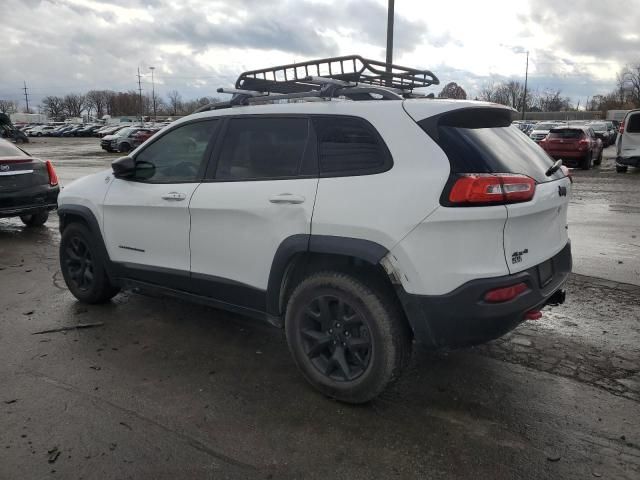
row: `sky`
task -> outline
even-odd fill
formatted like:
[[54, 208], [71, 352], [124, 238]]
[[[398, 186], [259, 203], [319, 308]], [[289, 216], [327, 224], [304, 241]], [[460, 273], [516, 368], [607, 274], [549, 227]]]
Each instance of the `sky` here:
[[[0, 99], [24, 101], [22, 86], [26, 82], [33, 106], [45, 96], [100, 89], [127, 90], [137, 89], [137, 68], [141, 70], [143, 91], [151, 92], [151, 67], [154, 67], [156, 93], [163, 96], [170, 90], [178, 90], [184, 99], [215, 95], [218, 87], [231, 87], [242, 71], [322, 57], [353, 54], [385, 60], [387, 0], [2, 0], [2, 41], [0, 45]], [[609, 92], [615, 87], [616, 73], [627, 64], [640, 63], [640, 0], [446, 0], [396, 0], [394, 63], [433, 70], [442, 83], [429, 89], [437, 94], [446, 83], [456, 81], [474, 98], [484, 84], [512, 78], [524, 81], [526, 54], [529, 50], [529, 85], [535, 89], [558, 89], [583, 106], [588, 97]]]

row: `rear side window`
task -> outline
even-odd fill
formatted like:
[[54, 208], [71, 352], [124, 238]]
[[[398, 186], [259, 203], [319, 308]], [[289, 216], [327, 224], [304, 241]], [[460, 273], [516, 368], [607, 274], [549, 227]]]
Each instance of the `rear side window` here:
[[626, 127], [626, 131], [629, 133], [640, 133], [640, 114], [634, 114], [629, 116], [628, 123]]
[[559, 170], [547, 178], [546, 173], [554, 162], [543, 149], [517, 128], [511, 126], [511, 111], [506, 109], [490, 108], [471, 108], [458, 110], [422, 120], [419, 124], [445, 152], [450, 162], [452, 174], [473, 173], [513, 173], [526, 175], [541, 183], [562, 178], [564, 174]]
[[341, 176], [360, 175], [380, 173], [389, 170], [393, 163], [390, 153], [377, 132], [367, 121], [359, 118], [336, 116], [332, 117], [314, 117], [313, 122], [318, 141], [320, 176]]
[[585, 136], [584, 132], [582, 130], [572, 129], [551, 129], [548, 139], [577, 139], [581, 138]]
[[234, 118], [229, 121], [221, 151], [215, 177], [219, 179], [238, 180], [267, 179], [288, 178], [298, 176], [301, 172], [304, 159], [309, 156], [311, 150], [308, 145], [309, 133], [309, 121], [305, 118], [279, 118], [262, 117], [258, 118]]

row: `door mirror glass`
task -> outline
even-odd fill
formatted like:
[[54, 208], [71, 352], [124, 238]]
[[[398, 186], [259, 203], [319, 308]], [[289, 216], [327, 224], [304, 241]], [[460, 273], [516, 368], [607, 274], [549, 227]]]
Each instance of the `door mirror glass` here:
[[115, 178], [128, 178], [133, 177], [136, 171], [136, 164], [133, 158], [129, 156], [124, 156], [112, 162], [112, 168]]

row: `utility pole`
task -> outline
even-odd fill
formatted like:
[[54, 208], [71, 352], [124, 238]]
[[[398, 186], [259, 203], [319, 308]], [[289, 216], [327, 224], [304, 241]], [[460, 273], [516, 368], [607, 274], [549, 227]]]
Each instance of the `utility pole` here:
[[394, 22], [394, 0], [389, 0], [388, 5], [387, 33], [386, 56], [386, 71], [388, 74], [387, 85], [391, 87], [392, 81], [392, 75], [391, 77], [392, 70], [391, 66], [393, 62], [393, 44]]
[[141, 76], [139, 66], [138, 69], [138, 73], [137, 73], [139, 88], [140, 109], [140, 121], [141, 127], [143, 124], [143, 112], [144, 114], [143, 108], [142, 93], [141, 80]]
[[151, 70], [152, 78], [152, 98], [153, 106], [154, 120], [154, 124], [155, 124], [157, 120], [156, 103], [155, 92], [154, 77], [154, 73], [155, 67], [152, 66], [148, 68]]
[[26, 85], [26, 81], [23, 81], [24, 86], [23, 87], [24, 94], [25, 98], [26, 106], [26, 113], [30, 113], [29, 106], [28, 94], [28, 90]]
[[522, 116], [522, 120], [526, 119], [525, 118], [526, 108], [527, 93], [528, 75], [529, 53], [527, 50], [526, 55], [526, 65], [525, 82], [523, 96]]

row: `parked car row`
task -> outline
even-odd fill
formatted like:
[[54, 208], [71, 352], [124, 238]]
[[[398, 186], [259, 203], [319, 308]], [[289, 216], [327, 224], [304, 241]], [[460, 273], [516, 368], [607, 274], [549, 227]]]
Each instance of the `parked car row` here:
[[103, 136], [100, 143], [101, 148], [109, 152], [116, 152], [127, 153], [136, 148], [158, 131], [161, 129], [157, 127], [135, 126], [129, 126], [117, 129], [115, 132]]
[[564, 126], [585, 126], [591, 128], [595, 133], [596, 137], [601, 139], [605, 148], [615, 143], [618, 133], [618, 127], [614, 122], [607, 120], [572, 120], [570, 121], [544, 121], [540, 122], [524, 121], [514, 121], [513, 124], [535, 141], [538, 143], [547, 138], [551, 129]]

